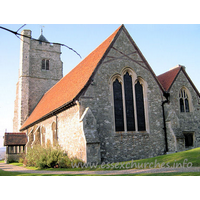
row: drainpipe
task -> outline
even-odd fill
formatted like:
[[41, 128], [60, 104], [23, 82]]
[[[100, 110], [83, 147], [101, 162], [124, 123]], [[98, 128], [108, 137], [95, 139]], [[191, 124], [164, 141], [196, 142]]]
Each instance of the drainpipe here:
[[163, 94], [166, 99], [166, 100], [162, 102], [163, 117], [163, 119], [164, 129], [163, 127], [165, 138], [165, 155], [166, 153], [167, 151], [168, 153], [168, 146], [167, 137], [166, 122], [165, 115], [164, 104], [168, 103], [169, 102], [169, 98], [170, 94], [166, 92], [163, 93]]

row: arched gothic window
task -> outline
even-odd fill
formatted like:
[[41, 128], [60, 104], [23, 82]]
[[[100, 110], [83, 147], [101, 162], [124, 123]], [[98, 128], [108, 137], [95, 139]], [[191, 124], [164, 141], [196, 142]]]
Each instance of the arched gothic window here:
[[187, 92], [185, 88], [182, 88], [179, 93], [179, 100], [180, 108], [180, 112], [190, 112], [189, 99], [188, 93]]
[[31, 145], [34, 141], [34, 138], [33, 129], [29, 134], [28, 139], [29, 137], [29, 142]]
[[[144, 86], [143, 82], [141, 78], [137, 79], [136, 80], [136, 76], [133, 77], [132, 73], [128, 71], [125, 71], [125, 72], [122, 79], [120, 75], [115, 77], [115, 79], [113, 79], [113, 93], [114, 109], [115, 127], [115, 131], [117, 132], [130, 131], [145, 131], [147, 130], [146, 123], [145, 111], [144, 90]], [[123, 81], [119, 81], [119, 80], [123, 80]]]
[[118, 131], [124, 131], [124, 122], [123, 111], [123, 107], [122, 86], [118, 79], [116, 79], [113, 83], [113, 88], [114, 104], [115, 120], [115, 130]]
[[37, 130], [35, 133], [35, 144], [41, 144], [41, 130], [39, 126]]
[[126, 115], [126, 121], [127, 127], [127, 131], [135, 131], [135, 125], [134, 108], [133, 91], [132, 77], [130, 76], [128, 72], [124, 75], [124, 85], [125, 99]]
[[34, 138], [33, 129], [31, 129], [28, 134], [28, 141], [26, 145], [26, 147], [32, 147], [32, 145], [34, 142]]
[[137, 115], [138, 131], [144, 131], [146, 130], [145, 121], [145, 117], [144, 102], [143, 92], [143, 88], [139, 81], [137, 81], [137, 83], [135, 85], [135, 89], [136, 101]]
[[42, 141], [41, 139], [42, 142], [43, 147], [45, 144], [45, 132], [46, 132], [44, 127], [43, 125], [41, 132], [42, 136]]
[[57, 142], [57, 137], [56, 124], [54, 121], [52, 124], [52, 130], [53, 142], [53, 146], [56, 146]]

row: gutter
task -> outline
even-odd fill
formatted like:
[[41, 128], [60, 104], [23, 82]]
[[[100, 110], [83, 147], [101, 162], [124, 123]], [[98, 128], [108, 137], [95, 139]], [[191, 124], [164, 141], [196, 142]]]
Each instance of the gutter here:
[[165, 149], [164, 153], [166, 154], [167, 151], [168, 153], [168, 148], [167, 135], [166, 124], [165, 113], [164, 104], [169, 103], [169, 99], [170, 93], [166, 92], [163, 93], [163, 94], [166, 99], [165, 101], [162, 101], [162, 105], [160, 106], [162, 106], [163, 116], [163, 123], [164, 127], [163, 127], [165, 139]]
[[30, 124], [24, 127], [23, 126], [22, 124], [23, 129], [22, 127], [20, 130], [21, 131], [23, 131], [27, 129], [32, 126], [33, 126], [38, 123], [40, 123], [40, 122], [45, 120], [53, 116], [55, 116], [61, 112], [75, 105], [76, 105], [75, 98], [73, 100], [65, 104], [54, 110], [42, 117]]

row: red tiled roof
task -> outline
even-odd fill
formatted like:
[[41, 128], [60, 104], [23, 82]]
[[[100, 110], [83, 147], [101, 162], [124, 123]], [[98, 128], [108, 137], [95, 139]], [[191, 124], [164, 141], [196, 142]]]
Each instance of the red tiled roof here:
[[119, 31], [123, 26], [122, 24], [117, 30], [100, 45], [92, 52], [81, 62], [70, 72], [48, 91], [46, 92], [34, 110], [22, 126], [20, 130], [23, 130], [35, 122], [61, 107], [73, 101], [84, 88], [87, 84], [94, 72], [99, 63]]
[[4, 140], [4, 146], [13, 145], [26, 145], [27, 141], [26, 133], [5, 133]]
[[166, 91], [168, 91], [169, 90], [171, 86], [178, 74], [182, 67], [183, 66], [178, 65], [178, 66], [170, 70], [169, 71], [158, 76], [157, 77], [157, 78], [165, 90]]

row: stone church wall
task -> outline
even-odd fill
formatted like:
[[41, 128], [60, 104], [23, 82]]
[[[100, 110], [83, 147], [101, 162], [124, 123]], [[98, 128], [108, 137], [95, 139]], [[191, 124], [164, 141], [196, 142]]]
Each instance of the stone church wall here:
[[[61, 52], [60, 51], [60, 45], [55, 45], [57, 44], [51, 45], [50, 43], [46, 43], [42, 42], [41, 44], [37, 41], [31, 41], [30, 46], [30, 58], [29, 79], [29, 112], [31, 113], [42, 97], [45, 93], [46, 92], [58, 82], [63, 76], [63, 72], [62, 63], [60, 57]], [[44, 59], [48, 59], [49, 61], [49, 70], [42, 70], [42, 60]]]
[[[113, 162], [144, 158], [156, 156], [164, 153], [164, 138], [162, 114], [161, 99], [162, 92], [160, 91], [159, 87], [151, 73], [146, 69], [133, 61], [135, 60], [140, 60], [138, 54], [134, 54], [135, 50], [125, 34], [122, 32], [105, 59], [101, 64], [93, 80], [93, 82], [89, 87], [84, 95], [80, 99], [80, 103], [83, 111], [86, 107], [90, 108], [97, 122], [97, 130], [100, 139], [101, 157], [101, 162]], [[144, 132], [115, 132], [114, 123], [114, 112], [112, 96], [112, 87], [111, 78], [116, 74], [120, 74], [125, 68], [129, 68], [136, 73], [138, 77], [143, 77], [141, 78], [147, 82], [147, 98], [146, 100], [148, 112], [147, 110], [148, 131]], [[128, 57], [122, 55], [124, 54], [129, 55]]]
[[13, 131], [16, 132], [17, 132], [17, 129], [18, 131], [20, 127], [18, 127], [19, 125], [19, 121], [18, 117], [19, 119], [19, 113], [18, 115], [19, 111], [19, 82], [17, 82], [16, 87], [16, 97], [14, 103], [14, 111], [13, 126]]
[[[185, 143], [184, 137], [184, 133], [193, 133], [194, 135], [194, 143], [193, 147], [199, 147], [200, 145], [200, 110], [199, 97], [190, 83], [183, 72], [181, 71], [172, 86], [170, 90], [170, 103], [168, 107], [168, 112], [165, 114], [168, 115], [172, 110], [174, 111], [177, 118], [178, 119], [176, 124], [174, 124], [173, 128], [175, 133], [178, 137], [179, 145], [178, 151], [180, 151], [185, 150], [185, 146], [184, 141]], [[190, 112], [180, 112], [179, 95], [179, 91], [180, 91], [182, 87], [188, 88], [190, 95], [191, 98], [188, 99], [191, 101], [190, 109]], [[168, 118], [173, 122], [173, 117], [169, 116]], [[181, 141], [180, 136], [182, 136], [182, 140]]]
[[[13, 127], [13, 132], [18, 132], [21, 126], [25, 121], [30, 114], [38, 103], [44, 94], [60, 80], [63, 76], [63, 71], [62, 62], [60, 58], [61, 50], [59, 45], [47, 43], [36, 41], [26, 37], [22, 37], [20, 51], [20, 60], [19, 79], [16, 88], [16, 96], [14, 112]], [[49, 60], [49, 70], [42, 70], [42, 60], [44, 59]], [[23, 30], [21, 35], [25, 35], [31, 37], [31, 30]]]
[[58, 115], [58, 142], [63, 149], [67, 151], [68, 155], [71, 157], [76, 157], [86, 162], [87, 162], [86, 153], [86, 144], [85, 137], [83, 133], [83, 129], [82, 124], [80, 121], [79, 114], [79, 107], [80, 106], [76, 105], [63, 112]]
[[[162, 103], [165, 99], [161, 90], [154, 76], [143, 59], [138, 52], [139, 51], [134, 45], [123, 29], [105, 58], [101, 62], [96, 70], [90, 85], [85, 89], [81, 91], [79, 100], [77, 100], [75, 105], [50, 118], [43, 121], [28, 129], [28, 134], [30, 139], [28, 145], [32, 145], [39, 137], [41, 144], [54, 144], [55, 134], [58, 143], [67, 153], [69, 157], [75, 157], [87, 162], [114, 162], [132, 160], [157, 156], [165, 153], [165, 141], [163, 128], [164, 126], [163, 122]], [[200, 146], [200, 119], [200, 108], [199, 99], [192, 86], [181, 71], [172, 87], [170, 91], [170, 103], [165, 104], [165, 111], [168, 145], [169, 151], [180, 151], [185, 150], [185, 140], [184, 133], [192, 133], [194, 136], [194, 147]], [[27, 108], [31, 112], [44, 93], [55, 84], [62, 75], [62, 63], [60, 60], [60, 51], [57, 46], [53, 46], [45, 44], [41, 47], [39, 43], [31, 43], [30, 64], [30, 77], [25, 77], [19, 80], [17, 87], [16, 104], [28, 102], [28, 107], [23, 105], [22, 114], [25, 118], [25, 112], [28, 113]], [[135, 82], [141, 79], [143, 88], [146, 131], [115, 131], [115, 123], [113, 93], [113, 81], [114, 77], [121, 77], [123, 85], [123, 77], [126, 72], [129, 72]], [[189, 90], [191, 99], [190, 113], [180, 113], [179, 96], [179, 91], [184, 86]], [[50, 71], [41, 71], [41, 63], [42, 59], [50, 59]], [[18, 120], [22, 116], [18, 115], [14, 120]], [[21, 92], [25, 95], [26, 91], [28, 95], [20, 96]], [[24, 80], [25, 86], [21, 88]], [[28, 73], [26, 68], [23, 73]]]
[[[28, 134], [28, 136], [33, 128], [34, 130], [34, 135], [36, 135], [36, 131], [39, 126], [40, 127], [40, 131], [41, 137], [42, 138], [42, 128], [44, 128], [45, 141], [45, 145], [49, 144], [53, 145], [53, 137], [52, 124], [56, 122], [57, 132], [57, 141], [64, 151], [66, 151], [69, 157], [75, 157], [82, 160], [86, 162], [87, 161], [86, 154], [86, 145], [85, 138], [83, 132], [82, 124], [79, 120], [79, 107], [80, 106], [76, 105], [62, 112], [57, 115], [52, 117], [37, 124], [33, 127], [29, 128]], [[41, 140], [41, 145], [42, 143], [42, 139]]]

